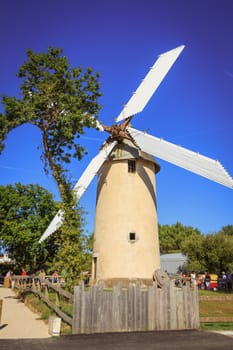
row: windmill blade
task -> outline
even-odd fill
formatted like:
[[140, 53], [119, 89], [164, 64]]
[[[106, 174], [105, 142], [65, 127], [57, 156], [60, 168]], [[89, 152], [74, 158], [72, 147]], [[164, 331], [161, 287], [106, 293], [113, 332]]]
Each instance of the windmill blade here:
[[233, 188], [233, 179], [224, 168], [219, 161], [215, 160], [194, 152], [182, 147], [147, 134], [132, 128], [127, 128], [127, 130], [133, 138], [139, 147], [145, 152], [169, 162], [197, 174], [230, 188]]
[[[103, 148], [98, 154], [96, 157], [94, 157], [85, 170], [79, 180], [76, 184], [73, 189], [77, 202], [78, 202], [85, 191], [104, 162], [115, 146], [117, 142], [115, 141], [108, 145], [103, 147]], [[39, 241], [41, 243], [58, 229], [60, 228], [63, 222], [64, 217], [64, 213], [61, 209], [58, 212], [51, 222], [46, 230], [41, 237]]]
[[58, 229], [59, 229], [63, 222], [63, 211], [61, 210], [60, 209], [49, 225], [41, 237], [39, 241], [39, 243], [43, 242], [43, 241]]
[[131, 98], [128, 102], [124, 107], [122, 111], [116, 119], [117, 123], [118, 122], [126, 118], [134, 115], [137, 113], [141, 112], [162, 81], [178, 57], [184, 48], [185, 46], [183, 45], [176, 48], [165, 53], [161, 54], [148, 73]]
[[97, 156], [94, 158], [92, 160], [89, 164], [85, 171], [83, 173], [79, 180], [74, 187], [73, 190], [75, 194], [77, 201], [78, 202], [85, 191], [102, 165], [117, 143], [117, 141], [115, 141], [110, 144], [106, 146], [104, 146]]

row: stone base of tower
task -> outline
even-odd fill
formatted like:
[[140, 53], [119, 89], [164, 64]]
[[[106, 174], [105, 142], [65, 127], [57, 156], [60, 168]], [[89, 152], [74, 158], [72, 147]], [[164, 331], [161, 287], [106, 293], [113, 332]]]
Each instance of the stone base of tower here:
[[120, 283], [122, 287], [127, 287], [130, 285], [135, 284], [139, 282], [142, 286], [149, 286], [153, 284], [153, 278], [149, 279], [144, 279], [134, 278], [128, 279], [130, 278], [109, 278], [109, 279], [94, 281], [95, 280], [90, 280], [90, 285], [95, 285], [102, 282], [103, 283], [105, 288], [111, 288], [119, 284]]

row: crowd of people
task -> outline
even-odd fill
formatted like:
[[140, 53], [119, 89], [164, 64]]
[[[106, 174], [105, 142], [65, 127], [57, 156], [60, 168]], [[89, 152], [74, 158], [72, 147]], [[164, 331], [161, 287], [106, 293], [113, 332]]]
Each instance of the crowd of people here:
[[180, 277], [175, 280], [175, 285], [180, 286], [187, 284], [187, 282], [189, 283], [191, 287], [197, 286], [199, 288], [197, 289], [208, 290], [226, 290], [233, 291], [233, 273], [225, 273], [225, 271], [222, 271], [219, 275], [215, 274], [211, 274], [208, 272], [201, 273], [197, 274], [194, 270], [190, 273], [186, 273], [181, 272], [179, 276]]
[[[25, 268], [22, 268], [21, 272], [21, 276], [26, 279], [30, 279], [35, 277], [39, 277], [42, 281], [46, 278], [51, 282], [54, 283], [59, 283], [63, 288], [65, 285], [65, 275], [63, 271], [63, 273], [59, 275], [57, 270], [52, 271], [50, 275], [46, 275], [46, 273], [44, 269], [42, 269], [38, 272], [36, 274], [29, 271], [27, 272]], [[7, 280], [10, 287], [14, 288], [15, 276], [14, 272], [12, 270], [8, 270], [5, 276], [5, 280]]]

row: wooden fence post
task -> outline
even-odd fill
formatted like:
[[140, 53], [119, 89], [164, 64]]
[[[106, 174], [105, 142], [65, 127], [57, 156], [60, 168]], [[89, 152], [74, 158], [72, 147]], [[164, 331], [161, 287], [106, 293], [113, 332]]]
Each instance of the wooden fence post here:
[[56, 291], [56, 301], [55, 302], [56, 306], [60, 307], [60, 295], [58, 291]]
[[0, 326], [1, 324], [2, 311], [3, 301], [4, 300], [0, 299]]
[[80, 313], [81, 307], [80, 289], [80, 286], [75, 286], [74, 289], [74, 298], [73, 315], [72, 330], [72, 334], [75, 334], [80, 333], [80, 321], [81, 311]]

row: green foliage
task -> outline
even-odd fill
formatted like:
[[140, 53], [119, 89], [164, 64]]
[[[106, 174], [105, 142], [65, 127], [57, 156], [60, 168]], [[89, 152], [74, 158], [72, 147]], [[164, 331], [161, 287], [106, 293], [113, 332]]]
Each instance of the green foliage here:
[[99, 91], [98, 73], [94, 74], [90, 67], [84, 73], [82, 67], [76, 68], [71, 68], [66, 57], [62, 55], [62, 50], [57, 48], [50, 47], [47, 53], [36, 54], [31, 50], [27, 50], [27, 61], [19, 68], [18, 77], [23, 80], [20, 86], [21, 99], [14, 97], [2, 96], [2, 102], [5, 109], [5, 114], [1, 115], [0, 122], [1, 129], [0, 136], [0, 151], [4, 146], [4, 141], [10, 131], [14, 128], [25, 123], [33, 124], [41, 130], [43, 145], [42, 157], [46, 172], [50, 168], [58, 185], [61, 196], [64, 202], [70, 202], [70, 189], [69, 182], [66, 178], [66, 169], [64, 164], [69, 163], [72, 157], [81, 159], [86, 150], [78, 143], [78, 139], [84, 132], [84, 127], [96, 127], [96, 120], [100, 107], [96, 100], [102, 95]]
[[188, 261], [187, 268], [190, 271], [206, 271], [206, 266], [205, 255], [203, 249], [203, 244], [204, 236], [202, 235], [193, 234], [182, 242], [181, 249], [182, 253], [186, 255], [188, 257]]
[[226, 235], [233, 236], [233, 225], [229, 225], [222, 227], [222, 229], [220, 231], [220, 233], [222, 233]]
[[[31, 50], [27, 50], [27, 61], [21, 66], [17, 75], [21, 79], [20, 92], [21, 98], [4, 96], [1, 98], [6, 113], [0, 115], [0, 153], [4, 147], [4, 142], [9, 132], [16, 127], [25, 123], [29, 123], [37, 127], [41, 132], [43, 147], [41, 157], [44, 163], [45, 172], [51, 171], [59, 190], [62, 201], [60, 208], [65, 213], [64, 224], [56, 235], [56, 254], [50, 266], [66, 273], [67, 280], [76, 279], [82, 269], [87, 267], [90, 262], [90, 254], [85, 248], [85, 242], [82, 231], [81, 210], [77, 210], [67, 171], [67, 164], [70, 163], [72, 157], [81, 159], [86, 152], [84, 148], [79, 142], [79, 137], [84, 133], [85, 128], [96, 127], [96, 121], [100, 108], [97, 101], [100, 96], [99, 74], [88, 68], [84, 71], [82, 67], [74, 68], [70, 67], [67, 57], [63, 53], [61, 49], [50, 47], [46, 53], [35, 53]], [[16, 221], [11, 225], [15, 225], [14, 232], [18, 230]], [[41, 225], [40, 236], [46, 227]], [[46, 248], [49, 243], [46, 239]]]
[[188, 256], [188, 269], [198, 271], [209, 271], [212, 273], [219, 273], [224, 270], [229, 272], [233, 272], [233, 237], [220, 231], [220, 232], [213, 234], [203, 235], [199, 238], [196, 236], [187, 238], [184, 242], [182, 246], [182, 252]]
[[56, 247], [54, 244], [54, 239], [50, 238], [45, 246], [38, 243], [41, 234], [46, 228], [57, 210], [57, 206], [49, 192], [43, 188], [37, 185], [23, 185], [19, 183], [14, 186], [10, 185], [4, 186], [0, 186], [0, 245], [1, 249], [6, 249], [9, 253], [10, 257], [16, 261], [15, 268], [19, 270], [23, 267], [31, 270], [38, 270], [45, 265], [47, 261], [51, 260], [55, 252]]
[[51, 268], [56, 269], [58, 273], [64, 276], [66, 281], [66, 287], [70, 290], [79, 283], [80, 279], [81, 272], [86, 270], [90, 271], [91, 265], [91, 252], [87, 248], [88, 236], [84, 235], [82, 228], [84, 223], [83, 220], [82, 210], [66, 207], [66, 214], [64, 223], [56, 234], [57, 250], [52, 263]]
[[177, 222], [176, 224], [172, 225], [159, 225], [159, 232], [160, 250], [162, 254], [168, 253], [171, 251], [177, 251], [181, 250], [182, 243], [189, 237], [194, 234], [198, 236], [201, 234], [200, 231], [191, 227], [182, 225], [181, 223]]
[[199, 230], [185, 226], [178, 222], [174, 225], [169, 226], [169, 225], [159, 226], [159, 236], [161, 253], [168, 253], [174, 251], [180, 251], [187, 256], [188, 260], [187, 267], [188, 271], [209, 271], [212, 273], [218, 273], [224, 270], [224, 271], [233, 272], [233, 225], [228, 225], [222, 228], [219, 232], [206, 235], [202, 235]]

